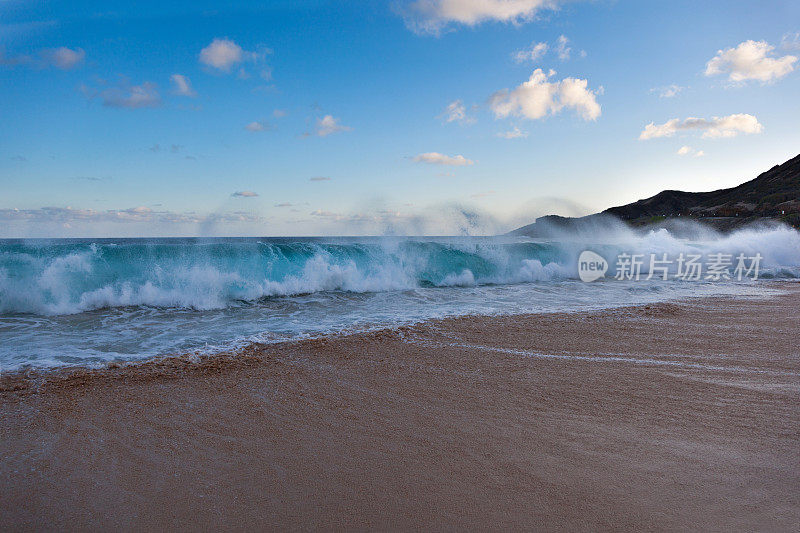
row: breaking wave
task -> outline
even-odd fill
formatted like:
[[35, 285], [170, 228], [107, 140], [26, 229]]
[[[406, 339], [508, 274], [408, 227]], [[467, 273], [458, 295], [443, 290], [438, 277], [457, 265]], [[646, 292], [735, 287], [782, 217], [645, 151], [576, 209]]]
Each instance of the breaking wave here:
[[676, 238], [665, 230], [638, 236], [629, 231], [606, 237], [602, 244], [566, 239], [555, 242], [527, 242], [519, 240], [479, 238], [415, 240], [411, 239], [357, 239], [346, 240], [228, 239], [204, 241], [185, 239], [92, 241], [0, 242], [0, 313], [28, 313], [42, 315], [62, 315], [109, 307], [144, 306], [206, 310], [223, 308], [265, 298], [335, 291], [359, 293], [404, 290], [425, 287], [454, 287], [553, 281], [576, 277], [576, 257], [589, 246], [607, 257], [619, 252], [646, 253], [712, 252], [762, 254], [767, 277], [795, 277], [800, 271], [800, 234], [788, 228], [780, 227], [761, 230], [746, 230], [727, 236], [691, 242]]

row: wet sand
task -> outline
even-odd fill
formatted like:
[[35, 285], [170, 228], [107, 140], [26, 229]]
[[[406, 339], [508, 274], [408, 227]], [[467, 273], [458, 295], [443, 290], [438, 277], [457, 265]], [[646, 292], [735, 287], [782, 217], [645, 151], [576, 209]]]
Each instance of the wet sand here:
[[387, 331], [249, 348], [238, 354], [194, 361], [184, 357], [93, 371], [38, 373], [0, 377], [0, 529], [138, 529], [446, 529], [529, 528], [560, 530], [632, 529], [797, 530], [800, 525], [800, 284], [781, 284], [785, 294], [762, 300], [712, 298], [592, 313], [449, 319]]

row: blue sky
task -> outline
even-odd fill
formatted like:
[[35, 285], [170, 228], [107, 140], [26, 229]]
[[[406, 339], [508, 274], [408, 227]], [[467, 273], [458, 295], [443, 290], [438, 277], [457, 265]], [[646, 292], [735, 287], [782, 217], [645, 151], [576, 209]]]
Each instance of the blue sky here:
[[581, 215], [655, 194], [662, 189], [707, 190], [735, 185], [797, 154], [800, 143], [800, 6], [799, 2], [675, 1], [410, 0], [402, 1], [227, 3], [227, 7], [201, 2], [37, 2], [0, 0], [0, 237], [211, 235], [312, 235], [505, 231], [543, 214]]

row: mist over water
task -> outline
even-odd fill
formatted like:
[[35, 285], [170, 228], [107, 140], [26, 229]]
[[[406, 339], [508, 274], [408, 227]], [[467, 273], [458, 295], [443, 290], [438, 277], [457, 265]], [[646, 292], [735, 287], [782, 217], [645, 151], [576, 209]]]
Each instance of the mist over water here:
[[588, 285], [577, 280], [577, 256], [587, 248], [603, 255], [613, 265], [616, 254], [740, 253], [763, 256], [761, 278], [788, 279], [800, 276], [800, 233], [785, 227], [750, 229], [724, 236], [697, 227], [691, 239], [679, 238], [665, 229], [639, 234], [619, 225], [600, 224], [597, 230], [558, 234], [548, 241], [509, 237], [274, 239], [128, 239], [29, 241], [0, 241], [0, 368], [11, 369], [26, 365], [98, 364], [110, 360], [127, 360], [195, 350], [211, 351], [246, 342], [264, 342], [356, 328], [397, 325], [441, 316], [583, 310], [658, 301], [676, 297], [709, 294], [755, 294], [766, 290], [759, 281], [726, 282], [642, 280], [626, 282], [606, 279]]

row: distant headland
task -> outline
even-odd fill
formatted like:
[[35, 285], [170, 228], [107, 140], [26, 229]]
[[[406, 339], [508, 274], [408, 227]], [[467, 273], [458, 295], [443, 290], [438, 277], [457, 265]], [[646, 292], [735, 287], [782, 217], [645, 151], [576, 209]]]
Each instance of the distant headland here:
[[777, 165], [753, 179], [735, 187], [708, 192], [688, 192], [672, 190], [665, 190], [652, 197], [621, 206], [609, 208], [600, 213], [575, 218], [550, 215], [538, 218], [534, 223], [513, 230], [509, 234], [536, 237], [546, 237], [563, 231], [580, 231], [586, 228], [615, 223], [614, 218], [634, 228], [649, 229], [664, 227], [688, 226], [684, 221], [694, 221], [721, 232], [729, 232], [749, 225], [782, 223], [800, 229], [800, 154], [782, 164]]

